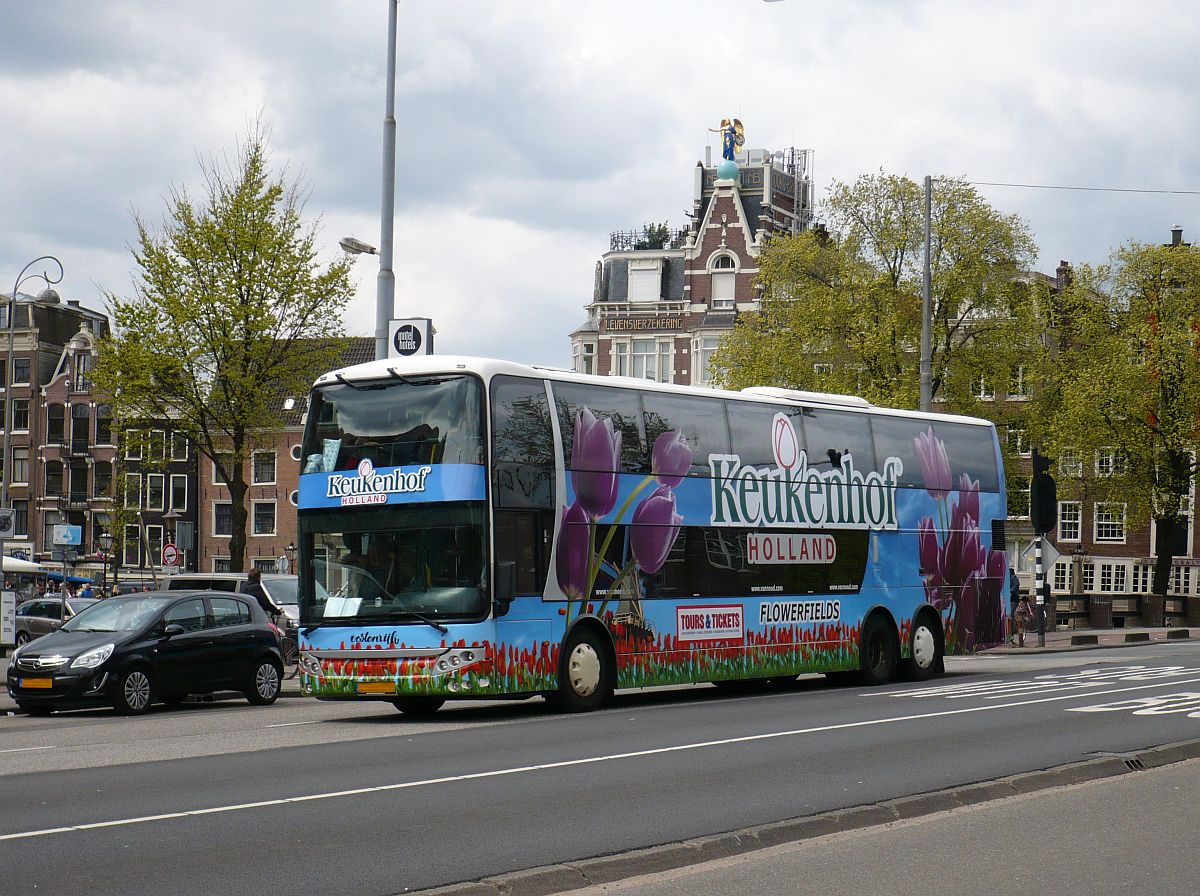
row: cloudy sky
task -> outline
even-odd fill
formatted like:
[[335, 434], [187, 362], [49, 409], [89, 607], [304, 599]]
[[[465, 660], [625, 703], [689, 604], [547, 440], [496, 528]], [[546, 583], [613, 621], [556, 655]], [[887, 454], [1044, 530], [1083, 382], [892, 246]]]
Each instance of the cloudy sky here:
[[[980, 186], [993, 206], [1027, 220], [1040, 248], [1040, 269], [1051, 272], [1059, 259], [1097, 263], [1125, 241], [1164, 242], [1175, 223], [1200, 239], [1200, 166], [1200, 116], [1193, 86], [1200, 19], [1178, 3], [1099, 0], [1001, 3], [762, 0], [539, 0], [401, 0], [397, 68], [398, 165], [395, 233], [396, 315], [433, 317], [439, 353], [476, 354], [558, 365], [569, 364], [569, 332], [584, 319], [595, 263], [608, 247], [608, 233], [654, 221], [683, 227], [692, 199], [692, 171], [722, 116], [743, 119], [748, 147], [813, 149], [817, 196], [824, 197], [831, 182], [871, 172], [956, 175], [979, 181], [1164, 192], [1091, 192]], [[332, 258], [344, 234], [378, 245], [388, 0], [206, 0], [197, 4], [135, 0], [0, 0], [0, 292], [7, 294], [24, 264], [47, 252], [63, 260], [62, 295], [102, 309], [102, 290], [130, 293], [133, 215], [160, 222], [169, 187], [200, 185], [199, 158], [231, 152], [256, 117], [272, 129], [272, 159], [309, 185], [308, 209]], [[362, 255], [355, 266], [359, 289], [345, 324], [352, 334], [373, 333], [377, 259]]]

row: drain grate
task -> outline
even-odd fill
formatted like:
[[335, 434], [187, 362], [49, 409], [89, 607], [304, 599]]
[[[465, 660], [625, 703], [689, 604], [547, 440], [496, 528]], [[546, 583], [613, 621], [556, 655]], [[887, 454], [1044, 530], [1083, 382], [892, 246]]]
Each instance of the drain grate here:
[[1147, 768], [1141, 759], [1136, 757], [1132, 758], [1124, 758], [1124, 762], [1127, 768], [1132, 771], [1142, 771], [1147, 770]]

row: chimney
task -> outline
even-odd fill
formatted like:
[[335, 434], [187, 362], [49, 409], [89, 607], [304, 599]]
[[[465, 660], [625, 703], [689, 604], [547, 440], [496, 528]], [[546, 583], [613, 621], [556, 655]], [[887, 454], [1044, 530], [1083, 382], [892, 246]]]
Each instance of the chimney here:
[[1181, 245], [1183, 228], [1179, 225], [1174, 225], [1171, 229], [1171, 246], [1177, 246]]
[[1059, 291], [1069, 287], [1072, 281], [1071, 267], [1068, 261], [1061, 259], [1059, 265], [1056, 269], [1056, 285]]

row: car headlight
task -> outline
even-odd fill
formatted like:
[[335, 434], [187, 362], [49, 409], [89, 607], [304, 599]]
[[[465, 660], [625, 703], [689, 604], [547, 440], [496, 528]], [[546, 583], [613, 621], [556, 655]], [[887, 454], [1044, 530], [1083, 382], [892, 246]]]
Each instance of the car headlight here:
[[111, 655], [114, 649], [115, 645], [110, 643], [86, 652], [77, 657], [71, 664], [71, 668], [88, 669], [97, 667], [107, 660]]

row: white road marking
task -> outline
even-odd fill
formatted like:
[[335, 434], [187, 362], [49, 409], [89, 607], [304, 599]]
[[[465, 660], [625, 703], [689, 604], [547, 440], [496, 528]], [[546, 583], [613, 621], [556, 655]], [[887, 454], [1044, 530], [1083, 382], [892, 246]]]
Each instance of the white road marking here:
[[[968, 707], [888, 718], [867, 720], [758, 734], [532, 765], [359, 788], [168, 813], [0, 835], [0, 841], [18, 840], [61, 833], [107, 828], [205, 815], [418, 788], [434, 785], [492, 778], [637, 758], [842, 730], [1007, 709], [1077, 698], [1084, 695], [1073, 693], [1013, 703]], [[1162, 682], [1087, 693], [1088, 697], [1144, 690], [1164, 686]], [[1170, 684], [1200, 683], [1199, 678]]]
[[10, 753], [56, 749], [56, 746], [34, 746], [36, 747], [16, 748], [6, 749], [0, 750], [0, 753]]
[[290, 727], [320, 723], [326, 720], [312, 720], [295, 722], [271, 724], [263, 727], [268, 729], [275, 728]]

